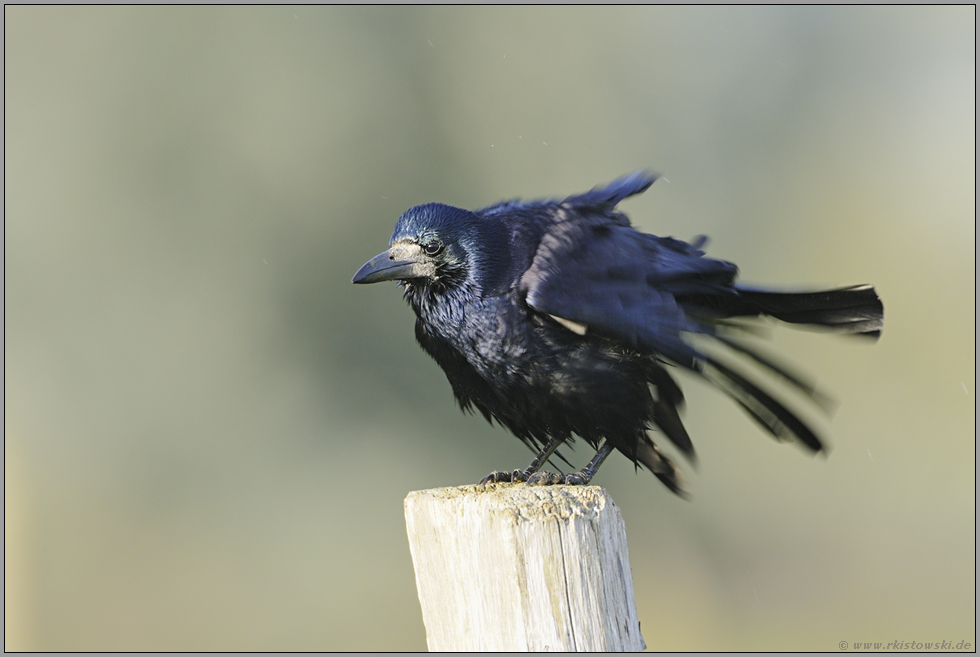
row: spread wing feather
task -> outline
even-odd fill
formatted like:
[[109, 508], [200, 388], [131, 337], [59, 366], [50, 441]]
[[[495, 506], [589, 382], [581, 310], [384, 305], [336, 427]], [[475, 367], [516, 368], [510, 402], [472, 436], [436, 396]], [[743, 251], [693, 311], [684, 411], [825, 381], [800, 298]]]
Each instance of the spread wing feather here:
[[584, 326], [589, 331], [621, 341], [625, 346], [662, 355], [687, 368], [697, 369], [704, 356], [681, 338], [682, 332], [700, 332], [699, 324], [688, 319], [676, 298], [676, 290], [698, 289], [705, 293], [732, 280], [736, 271], [735, 265], [705, 257], [691, 246], [678, 240], [659, 238], [638, 232], [607, 214], [564, 204], [556, 210], [556, 220], [542, 238], [530, 267], [522, 276], [520, 287], [526, 301], [533, 310]]

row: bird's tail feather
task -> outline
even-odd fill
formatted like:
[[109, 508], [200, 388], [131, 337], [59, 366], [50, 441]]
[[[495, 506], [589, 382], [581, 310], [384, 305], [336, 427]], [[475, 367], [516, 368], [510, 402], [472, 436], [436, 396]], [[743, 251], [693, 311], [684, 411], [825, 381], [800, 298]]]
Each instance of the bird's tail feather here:
[[813, 292], [780, 292], [735, 286], [736, 296], [726, 297], [728, 316], [739, 316], [764, 314], [789, 323], [810, 325], [829, 328], [836, 332], [863, 335], [877, 339], [880, 335], [883, 325], [883, 306], [873, 286], [869, 285], [860, 285], [843, 288]]

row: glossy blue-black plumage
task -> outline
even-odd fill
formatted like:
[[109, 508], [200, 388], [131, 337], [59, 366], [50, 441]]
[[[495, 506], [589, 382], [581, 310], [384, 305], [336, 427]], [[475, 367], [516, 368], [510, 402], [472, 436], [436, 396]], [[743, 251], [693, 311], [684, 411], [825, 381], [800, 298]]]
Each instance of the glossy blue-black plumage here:
[[645, 465], [676, 493], [680, 490], [678, 471], [651, 440], [647, 429], [659, 428], [688, 458], [695, 450], [678, 414], [684, 396], [665, 366], [673, 364], [702, 375], [727, 393], [770, 433], [779, 438], [795, 437], [815, 452], [823, 447], [815, 433], [792, 412], [736, 368], [697, 347], [699, 335], [755, 361], [809, 396], [816, 393], [807, 381], [725, 332], [726, 320], [770, 315], [788, 322], [812, 324], [877, 337], [882, 324], [882, 306], [871, 286], [805, 293], [782, 293], [736, 286], [736, 265], [704, 256], [702, 239], [693, 244], [641, 233], [614, 207], [622, 200], [649, 188], [656, 176], [639, 172], [563, 201], [505, 202], [474, 212], [435, 203], [412, 208], [398, 219], [389, 251], [370, 261], [355, 275], [354, 283], [398, 279], [417, 317], [416, 334], [419, 343], [445, 371], [459, 404], [500, 423], [533, 448], [571, 440], [575, 434], [597, 449], [603, 440], [638, 464]]

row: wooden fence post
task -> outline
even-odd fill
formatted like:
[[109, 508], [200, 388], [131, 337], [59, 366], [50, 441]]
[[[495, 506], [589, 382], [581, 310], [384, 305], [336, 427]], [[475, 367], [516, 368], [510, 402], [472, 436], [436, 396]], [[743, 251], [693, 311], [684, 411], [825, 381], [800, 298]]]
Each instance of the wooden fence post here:
[[624, 524], [618, 508], [603, 488], [596, 486], [530, 486], [522, 484], [495, 484], [487, 487], [468, 486], [411, 492], [405, 500], [407, 530], [430, 651], [637, 651], [645, 649], [636, 611]]

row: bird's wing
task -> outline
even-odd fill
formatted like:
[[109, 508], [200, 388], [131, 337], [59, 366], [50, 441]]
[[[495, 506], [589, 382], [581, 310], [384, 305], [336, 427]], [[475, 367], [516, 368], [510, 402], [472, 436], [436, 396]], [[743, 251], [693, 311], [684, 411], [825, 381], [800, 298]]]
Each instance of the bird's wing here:
[[622, 224], [615, 213], [581, 205], [583, 198], [616, 200], [621, 197], [626, 186], [621, 184], [619, 192], [592, 191], [556, 206], [554, 222], [541, 239], [530, 267], [522, 276], [520, 287], [528, 306], [578, 333], [592, 332], [621, 341], [627, 346], [660, 354], [686, 367], [698, 369], [703, 356], [681, 338], [682, 332], [698, 332], [699, 326], [687, 318], [675, 297], [691, 288], [729, 284], [735, 273], [734, 265], [706, 258], [695, 247], [681, 241], [644, 234]]
[[[625, 346], [659, 355], [701, 374], [740, 404], [758, 422], [778, 440], [794, 436], [813, 452], [823, 449], [820, 439], [796, 414], [744, 375], [683, 340], [684, 333], [716, 333], [713, 324], [720, 318], [733, 314], [724, 307], [711, 307], [738, 293], [733, 287], [738, 268], [734, 264], [706, 257], [701, 250], [703, 238], [691, 243], [637, 232], [613, 207], [614, 203], [649, 186], [650, 180], [636, 174], [553, 206], [551, 220], [538, 245], [531, 264], [520, 280], [519, 289], [531, 310], [545, 315], [578, 334], [595, 333], [618, 341]], [[682, 397], [678, 396], [654, 420], [683, 451], [690, 441], [681, 431], [673, 431], [675, 410]], [[807, 383], [756, 352], [736, 344], [732, 349], [746, 354], [806, 393], [810, 389]]]
[[[563, 203], [564, 206], [580, 209], [593, 208], [600, 210], [610, 210], [627, 197], [642, 193], [652, 185], [659, 176], [644, 169], [621, 177], [603, 186], [598, 186], [583, 194], [568, 197]], [[626, 219], [620, 215], [616, 219]]]
[[[594, 333], [617, 340], [628, 347], [654, 353], [701, 374], [740, 404], [757, 422], [779, 440], [795, 436], [812, 451], [820, 451], [823, 445], [814, 432], [792, 411], [745, 376], [711, 356], [706, 355], [684, 340], [683, 333], [713, 333], [710, 323], [686, 315], [677, 298], [730, 287], [737, 269], [729, 263], [707, 258], [693, 246], [683, 242], [646, 235], [596, 215], [582, 216], [567, 208], [559, 208], [559, 219], [543, 236], [532, 263], [520, 281], [527, 305], [579, 334]], [[654, 422], [687, 454], [690, 443], [675, 412], [678, 401], [666, 401]], [[749, 355], [806, 392], [808, 384], [752, 351]]]

